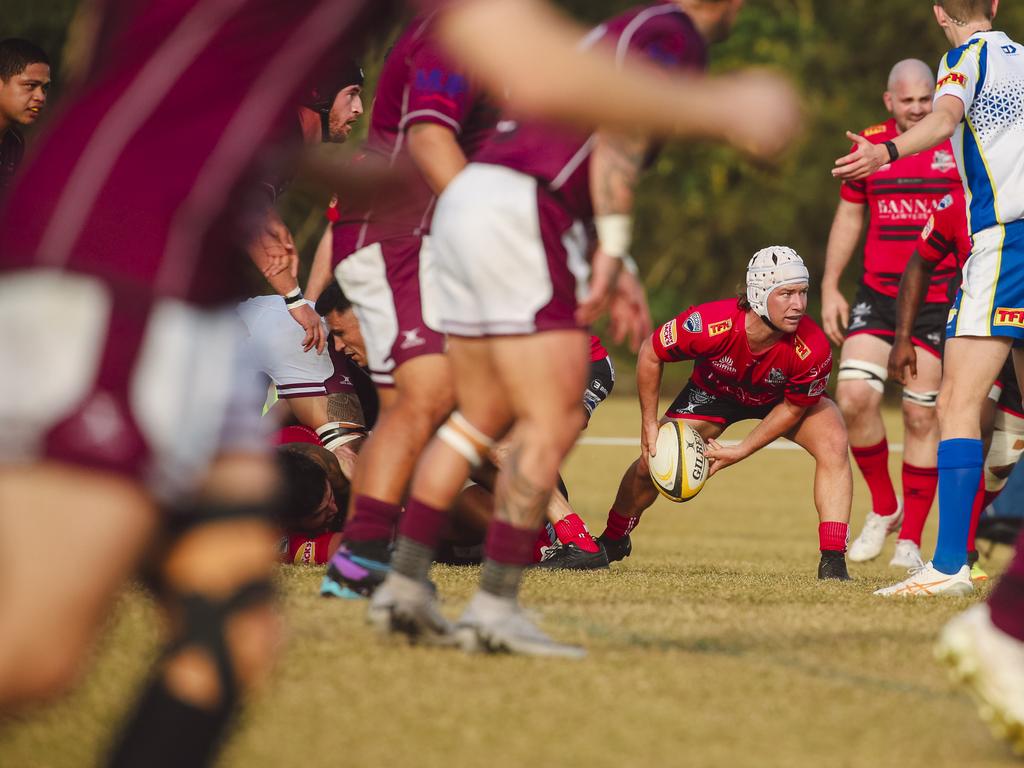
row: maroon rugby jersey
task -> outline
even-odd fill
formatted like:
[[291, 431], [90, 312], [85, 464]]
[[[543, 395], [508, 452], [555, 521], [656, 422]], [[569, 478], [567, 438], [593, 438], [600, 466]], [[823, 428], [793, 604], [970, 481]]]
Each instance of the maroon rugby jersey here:
[[[517, 121], [510, 118], [499, 121], [495, 136], [474, 159], [478, 162], [501, 165], [535, 177], [549, 187], [576, 218], [585, 221], [593, 216], [589, 185], [589, 158], [592, 147], [591, 135], [539, 121]], [[675, 3], [663, 3], [632, 9], [593, 29], [584, 41], [586, 45], [603, 45], [613, 49], [620, 61], [632, 54], [669, 69], [705, 69], [707, 61], [706, 44], [687, 15]]]
[[801, 320], [795, 333], [785, 335], [772, 347], [756, 355], [749, 348], [746, 331], [747, 311], [740, 308], [735, 298], [706, 303], [691, 307], [656, 330], [652, 337], [654, 352], [663, 362], [696, 361], [690, 382], [709, 393], [750, 407], [776, 404], [784, 399], [802, 407], [812, 406], [825, 393], [832, 366], [831, 346], [822, 331], [806, 314]]
[[21, 162], [24, 152], [24, 140], [21, 133], [12, 125], [0, 135], [0, 198], [2, 198]]
[[[917, 242], [920, 231], [939, 202], [946, 195], [963, 189], [950, 142], [946, 141], [937, 147], [918, 154], [900, 158], [865, 179], [843, 183], [840, 193], [843, 200], [869, 207], [869, 224], [864, 253], [864, 270], [863, 281], [867, 286], [888, 296], [895, 297], [902, 274]], [[893, 139], [899, 134], [894, 118], [867, 129], [860, 134], [877, 145]], [[930, 302], [947, 302], [949, 273], [936, 274], [926, 300]]]
[[[364, 155], [381, 157], [392, 163], [404, 161], [408, 154], [405, 147], [406, 133], [413, 124], [432, 123], [452, 129], [465, 156], [471, 159], [493, 130], [497, 114], [464, 72], [450, 62], [433, 35], [434, 13], [415, 18], [395, 43], [384, 64], [375, 95]], [[372, 200], [361, 207], [357, 201], [347, 201], [334, 230], [335, 263], [365, 245], [397, 237], [419, 236], [428, 232], [436, 197], [424, 179], [416, 174], [398, 198], [391, 196], [377, 207]]]
[[[252, 162], [285, 135], [302, 84], [316, 67], [334, 66], [357, 51], [369, 30], [387, 22], [392, 0], [107, 0], [101, 4], [100, 30], [89, 72], [77, 93], [69, 95], [26, 161], [0, 215], [0, 270], [48, 267], [95, 274], [141, 300], [154, 296], [172, 296], [203, 304], [223, 302], [245, 289], [237, 270], [257, 200], [262, 201]], [[422, 5], [438, 5], [440, 0], [420, 0]]]

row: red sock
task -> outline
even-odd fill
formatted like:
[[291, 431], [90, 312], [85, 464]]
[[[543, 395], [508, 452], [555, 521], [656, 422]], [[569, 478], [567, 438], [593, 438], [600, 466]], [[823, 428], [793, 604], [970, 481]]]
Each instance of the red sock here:
[[623, 538], [629, 534], [637, 525], [640, 519], [640, 515], [633, 517], [624, 516], [611, 509], [609, 512], [606, 524], [606, 528], [601, 537], [611, 540], [618, 540]]
[[938, 479], [938, 471], [936, 467], [918, 467], [904, 462], [902, 468], [902, 481], [904, 504], [904, 518], [899, 536], [900, 539], [910, 540], [920, 546], [924, 527], [936, 494]]
[[577, 514], [572, 513], [556, 523], [554, 528], [559, 541], [563, 544], [573, 543], [583, 550], [589, 552], [598, 552], [598, 546], [583, 520]]
[[822, 551], [836, 551], [845, 552], [847, 548], [847, 544], [849, 535], [849, 527], [847, 523], [832, 521], [820, 523], [818, 531], [819, 537], [819, 549]]
[[875, 514], [882, 516], [888, 516], [897, 512], [898, 504], [893, 484], [889, 474], [888, 461], [888, 442], [884, 439], [879, 443], [873, 446], [859, 447], [850, 446], [852, 454], [870, 490], [872, 501], [872, 509]]
[[440, 510], [410, 497], [406, 507], [406, 512], [402, 519], [399, 529], [400, 536], [410, 539], [431, 549], [436, 550], [443, 534], [449, 523], [449, 516], [444, 510]]
[[354, 512], [351, 519], [347, 521], [344, 527], [344, 540], [352, 541], [391, 540], [396, 523], [401, 515], [402, 509], [401, 505], [388, 503], [368, 496], [356, 495], [354, 501]]
[[544, 549], [550, 547], [553, 543], [550, 536], [549, 528], [546, 524], [539, 531], [534, 543], [533, 556], [532, 562], [536, 563], [541, 561]]
[[985, 484], [983, 475], [972, 506], [970, 526], [967, 543], [967, 552], [975, 551], [975, 537], [976, 531], [980, 517], [985, 505]]

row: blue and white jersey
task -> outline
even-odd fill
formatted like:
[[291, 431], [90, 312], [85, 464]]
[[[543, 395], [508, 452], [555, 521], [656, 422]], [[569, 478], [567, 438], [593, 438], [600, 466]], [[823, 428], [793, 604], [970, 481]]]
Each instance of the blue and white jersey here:
[[966, 44], [947, 52], [940, 65], [935, 99], [950, 95], [960, 98], [965, 108], [965, 116], [951, 139], [967, 197], [970, 229], [973, 234], [997, 225], [1006, 225], [1024, 218], [1024, 45], [1014, 42], [1003, 32], [989, 31], [975, 34]]

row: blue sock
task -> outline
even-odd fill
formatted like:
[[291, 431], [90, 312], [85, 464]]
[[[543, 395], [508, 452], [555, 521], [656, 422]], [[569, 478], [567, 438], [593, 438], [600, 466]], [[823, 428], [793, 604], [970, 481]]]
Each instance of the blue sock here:
[[969, 533], [972, 504], [981, 480], [983, 461], [982, 442], [977, 439], [950, 439], [939, 442], [938, 457], [939, 528], [935, 553], [932, 562], [936, 570], [946, 574], [953, 574], [966, 564], [966, 549]]

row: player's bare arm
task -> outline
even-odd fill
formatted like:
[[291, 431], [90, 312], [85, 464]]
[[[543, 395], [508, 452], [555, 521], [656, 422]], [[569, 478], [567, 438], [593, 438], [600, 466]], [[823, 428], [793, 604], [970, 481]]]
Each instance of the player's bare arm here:
[[[925, 260], [915, 251], [907, 265], [898, 288], [895, 335], [888, 362], [889, 377], [904, 385], [917, 377], [917, 356], [911, 339], [911, 335], [918, 313], [923, 302], [936, 264]], [[905, 374], [909, 367], [910, 377]]]
[[711, 461], [709, 477], [721, 470], [746, 458], [778, 438], [788, 433], [797, 425], [807, 412], [807, 407], [797, 405], [787, 400], [783, 400], [773, 408], [763, 420], [737, 445], [725, 447], [713, 439], [708, 442], [710, 449], [706, 455]]
[[307, 299], [315, 302], [334, 278], [331, 267], [333, 240], [333, 231], [330, 223], [328, 223], [318, 243], [311, 266], [306, 288], [304, 292]]
[[407, 130], [407, 147], [419, 171], [435, 195], [440, 195], [452, 180], [467, 165], [467, 160], [457, 140], [455, 132], [450, 128], [433, 123], [416, 123]]
[[845, 338], [845, 332], [849, 322], [849, 305], [839, 289], [839, 282], [843, 273], [853, 257], [864, 225], [867, 206], [841, 199], [835, 214], [826, 250], [825, 266], [821, 284], [822, 296], [822, 321], [823, 329], [831, 342], [841, 346]]
[[664, 362], [659, 359], [649, 337], [641, 345], [637, 363], [637, 389], [641, 412], [641, 459], [642, 469], [646, 470], [647, 456], [655, 454], [659, 424], [659, 396]]
[[[937, 100], [931, 113], [890, 142], [897, 152], [896, 158], [912, 155], [934, 147], [950, 138], [964, 117], [964, 103], [956, 96], [946, 95]], [[886, 144], [874, 144], [862, 136], [847, 131], [847, 137], [858, 145], [852, 152], [836, 160], [832, 175], [843, 180], [863, 179], [894, 159]]]
[[[699, 136], [723, 140], [761, 159], [772, 160], [792, 142], [801, 130], [802, 119], [797, 94], [785, 79], [767, 72], [750, 72], [713, 78], [684, 75], [665, 76], [665, 72], [638, 62], [617, 63], [607, 52], [594, 49], [581, 52], [577, 44], [585, 32], [540, 0], [474, 0], [453, 5], [441, 20], [439, 30], [442, 39], [454, 54], [470, 65], [484, 86], [497, 97], [512, 93], [513, 106], [524, 113], [555, 118], [582, 125], [601, 125], [620, 130], [642, 130], [658, 136]], [[744, 110], [735, 110], [735, 104], [744, 104]]]
[[292, 235], [275, 209], [268, 207], [263, 226], [250, 247], [253, 260], [267, 279], [287, 271], [293, 279], [297, 277], [298, 257]]

